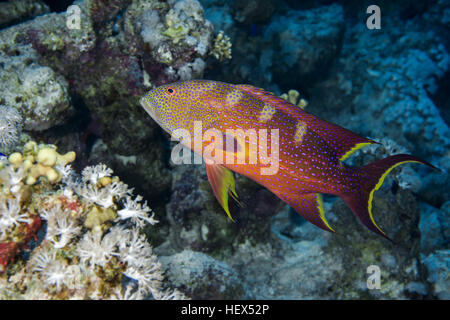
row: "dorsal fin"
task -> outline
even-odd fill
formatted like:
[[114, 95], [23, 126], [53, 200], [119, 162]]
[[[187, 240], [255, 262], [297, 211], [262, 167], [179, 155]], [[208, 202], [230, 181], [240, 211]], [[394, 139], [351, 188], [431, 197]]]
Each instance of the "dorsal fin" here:
[[275, 107], [279, 111], [283, 112], [289, 115], [307, 125], [308, 129], [314, 132], [327, 142], [327, 144], [334, 150], [337, 157], [340, 161], [343, 161], [355, 151], [368, 144], [378, 143], [374, 141], [360, 136], [351, 131], [318, 118], [313, 115], [275, 95], [260, 88], [258, 88], [248, 85], [237, 85], [237, 87], [265, 103]]

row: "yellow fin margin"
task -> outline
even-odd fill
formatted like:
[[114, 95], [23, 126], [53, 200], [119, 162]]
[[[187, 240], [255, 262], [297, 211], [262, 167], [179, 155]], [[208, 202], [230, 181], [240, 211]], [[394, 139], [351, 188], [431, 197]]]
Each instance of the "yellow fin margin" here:
[[374, 189], [372, 189], [369, 195], [368, 206], [368, 208], [369, 216], [374, 226], [384, 235], [385, 235], [385, 231], [384, 233], [375, 222], [372, 213], [372, 207], [373, 195], [375, 191], [379, 189], [382, 185], [387, 175], [396, 167], [402, 164], [411, 162], [420, 163], [419, 161], [410, 160], [406, 161], [399, 162], [392, 166], [387, 169], [380, 178]]
[[327, 227], [333, 232], [335, 232], [336, 231], [332, 228], [330, 226], [325, 217], [325, 212], [324, 207], [322, 194], [318, 193], [316, 193], [316, 197], [317, 207], [319, 211], [319, 215], [322, 220]]
[[235, 181], [232, 173], [230, 170], [226, 170], [223, 176], [222, 184], [220, 193], [223, 206], [223, 208], [227, 214], [230, 219], [234, 222], [235, 222], [230, 213], [228, 205], [228, 194], [232, 194], [230, 195], [234, 198], [233, 199], [237, 200], [237, 195], [235, 189]]
[[347, 159], [352, 154], [356, 151], [367, 145], [369, 145], [373, 143], [371, 142], [362, 142], [364, 143], [359, 143], [357, 144], [348, 151], [339, 159], [341, 162]]

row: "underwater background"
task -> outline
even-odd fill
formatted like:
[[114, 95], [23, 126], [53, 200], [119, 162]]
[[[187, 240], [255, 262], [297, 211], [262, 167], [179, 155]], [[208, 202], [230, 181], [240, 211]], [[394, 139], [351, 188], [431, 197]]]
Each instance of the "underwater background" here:
[[[67, 1], [16, 0], [0, 3], [0, 299], [430, 299], [449, 299], [450, 170], [450, 71], [450, 0], [413, 1], [245, 0], [89, 0]], [[439, 167], [440, 171], [417, 165], [405, 165], [394, 169], [374, 196], [373, 217], [393, 242], [370, 232], [354, 216], [345, 203], [337, 197], [324, 197], [326, 217], [337, 233], [331, 234], [305, 221], [272, 193], [243, 176], [236, 176], [236, 189], [243, 206], [231, 205], [235, 223], [230, 221], [213, 195], [203, 165], [175, 165], [171, 161], [171, 138], [146, 114], [138, 100], [152, 88], [171, 82], [201, 78], [257, 86], [275, 93], [324, 120], [330, 121], [381, 143], [359, 150], [346, 162], [357, 167], [396, 153], [411, 153]], [[380, 28], [369, 28], [367, 8], [375, 3], [380, 9]], [[379, 287], [374, 277], [379, 272]]]

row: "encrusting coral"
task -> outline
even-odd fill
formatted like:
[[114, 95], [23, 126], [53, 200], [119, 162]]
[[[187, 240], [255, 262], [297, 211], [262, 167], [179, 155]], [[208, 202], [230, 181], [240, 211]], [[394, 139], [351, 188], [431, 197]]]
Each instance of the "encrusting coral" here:
[[[0, 166], [0, 299], [141, 299], [145, 298], [162, 299], [186, 299], [180, 291], [168, 289], [163, 283], [163, 270], [145, 236], [138, 231], [145, 223], [156, 224], [154, 214], [140, 196], [133, 197], [133, 190], [114, 176], [112, 170], [103, 164], [84, 168], [81, 178], [71, 169], [70, 164], [75, 158], [75, 152], [70, 152], [62, 155], [57, 152], [55, 146], [28, 142], [21, 153], [17, 152], [2, 160]], [[29, 252], [23, 251], [30, 246]]]

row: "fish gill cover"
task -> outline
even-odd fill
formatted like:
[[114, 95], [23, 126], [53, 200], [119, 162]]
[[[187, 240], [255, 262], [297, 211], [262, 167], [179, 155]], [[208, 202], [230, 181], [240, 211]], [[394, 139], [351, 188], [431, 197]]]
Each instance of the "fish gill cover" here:
[[[172, 299], [176, 298], [211, 299], [450, 299], [449, 278], [449, 163], [449, 44], [450, 1], [380, 1], [375, 9], [369, 1], [213, 0], [120, 0], [36, 1], [0, 1], [0, 298], [83, 299], [131, 298]], [[340, 157], [346, 167], [357, 168], [397, 154], [412, 154], [441, 169], [435, 171], [419, 165], [399, 165], [375, 184], [377, 192], [370, 192], [372, 220], [391, 238], [391, 242], [369, 231], [357, 220], [344, 200], [326, 195], [315, 201], [318, 211], [336, 233], [328, 233], [309, 223], [267, 189], [241, 174], [226, 174], [231, 197], [239, 196], [239, 204], [231, 201], [228, 209], [235, 222], [230, 221], [215, 196], [220, 188], [212, 190], [208, 182], [218, 171], [205, 171], [205, 165], [175, 165], [172, 153], [177, 146], [153, 119], [162, 119], [160, 111], [151, 111], [149, 117], [139, 102], [148, 92], [163, 85], [195, 79], [207, 79], [235, 85], [243, 84], [269, 91], [279, 105], [262, 104], [257, 120], [270, 125], [270, 119], [281, 114], [282, 97], [298, 109], [379, 143], [348, 148]], [[292, 133], [295, 143], [311, 137], [307, 125], [296, 124]], [[204, 123], [211, 123], [215, 116], [212, 112], [203, 115]], [[199, 99], [184, 107], [196, 111]], [[218, 107], [217, 101], [208, 96], [210, 107]], [[243, 94], [234, 90], [228, 102]], [[380, 270], [381, 278], [377, 280], [372, 270]]]

